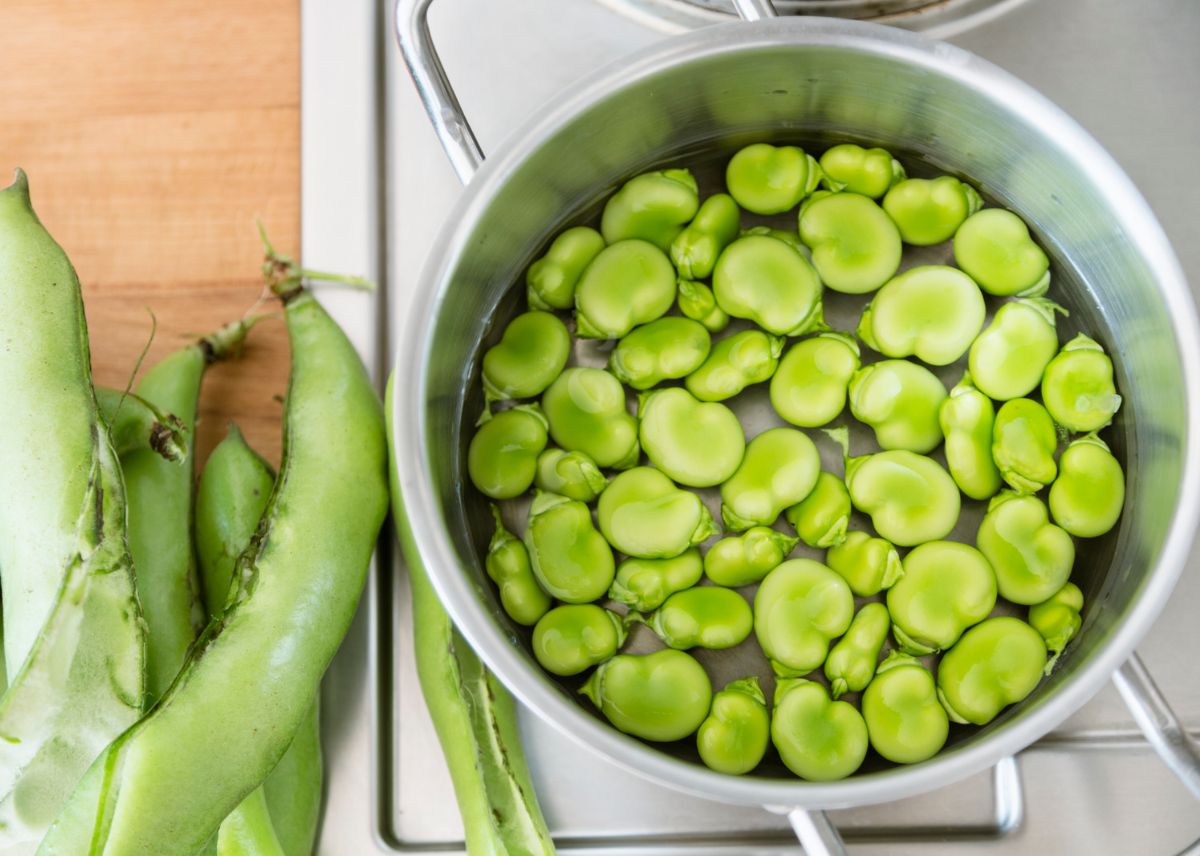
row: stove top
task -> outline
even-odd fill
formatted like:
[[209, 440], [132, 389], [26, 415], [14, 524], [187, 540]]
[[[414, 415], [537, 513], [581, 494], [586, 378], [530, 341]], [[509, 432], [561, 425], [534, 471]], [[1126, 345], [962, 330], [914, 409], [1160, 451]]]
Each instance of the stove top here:
[[[328, 0], [303, 0], [303, 251], [307, 265], [367, 272], [386, 284], [372, 300], [330, 292], [325, 298], [381, 378], [385, 375], [428, 250], [461, 189], [438, 145], [391, 37], [390, 9]], [[949, 0], [961, 15], [929, 24], [935, 34], [969, 27], [949, 39], [1004, 67], [1058, 102], [1105, 145], [1141, 188], [1169, 234], [1195, 289], [1200, 289], [1200, 175], [1194, 160], [1200, 149], [1200, 51], [1200, 4], [1187, 0], [1140, 4], [1098, 0], [986, 1], [993, 12], [1009, 10], [989, 20], [976, 0]], [[1114, 690], [1107, 688], [1055, 732], [1010, 762], [945, 790], [901, 802], [830, 813], [855, 854], [1063, 853], [1122, 854], [1200, 853], [1200, 806], [1149, 749]], [[461, 829], [449, 779], [419, 691], [410, 649], [407, 589], [402, 566], [385, 546], [354, 629], [325, 682], [325, 740], [328, 768], [327, 805], [320, 854], [461, 853]], [[485, 152], [496, 149], [521, 120], [577, 77], [682, 27], [701, 24], [696, 14], [719, 17], [722, 0], [524, 0], [520, 4], [438, 0], [430, 12], [432, 30], [448, 73]], [[785, 819], [761, 809], [722, 805], [674, 793], [612, 766], [528, 714], [522, 722], [530, 763], [549, 824], [563, 853], [616, 856], [800, 852]], [[1172, 601], [1138, 650], [1176, 710], [1194, 732], [1200, 732], [1200, 680], [1194, 652], [1200, 650], [1200, 549], [1196, 550]], [[850, 0], [855, 7], [917, 4]]]

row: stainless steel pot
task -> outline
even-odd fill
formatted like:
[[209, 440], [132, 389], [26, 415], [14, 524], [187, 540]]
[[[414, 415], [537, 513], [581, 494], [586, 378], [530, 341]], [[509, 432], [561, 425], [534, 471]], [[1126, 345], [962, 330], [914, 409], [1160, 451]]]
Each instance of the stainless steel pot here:
[[[503, 681], [527, 706], [580, 742], [630, 770], [682, 790], [715, 799], [787, 811], [809, 853], [840, 849], [836, 832], [820, 810], [893, 800], [941, 787], [1002, 761], [1049, 732], [1112, 678], [1157, 749], [1200, 798], [1200, 755], [1132, 652], [1165, 603], [1183, 567], [1200, 511], [1200, 480], [1186, 477], [1200, 464], [1200, 330], [1187, 284], [1163, 232], [1130, 180], [1091, 137], [1046, 99], [1008, 74], [963, 50], [891, 28], [832, 19], [770, 20], [769, 0], [739, 0], [740, 12], [757, 22], [713, 27], [663, 41], [577, 83], [535, 116], [486, 163], [437, 58], [425, 21], [429, 0], [397, 0], [397, 36], [431, 118], [466, 191], [429, 256], [397, 368], [395, 457], [418, 555], [458, 626]], [[464, 448], [478, 405], [475, 365], [488, 332], [518, 309], [513, 285], [555, 231], [596, 211], [601, 200], [630, 175], [664, 162], [778, 137], [854, 139], [968, 178], [992, 199], [1022, 213], [1054, 261], [1055, 297], [1070, 303], [1073, 324], [1098, 333], [1111, 352], [1126, 405], [1112, 431], [1128, 472], [1128, 499], [1118, 532], [1082, 553], [1075, 572], [1088, 600], [1083, 628], [1054, 672], [1027, 700], [984, 728], [957, 735], [942, 753], [923, 764], [866, 770], [842, 782], [809, 783], [771, 771], [748, 777], [728, 777], [703, 768], [685, 746], [655, 747], [619, 733], [578, 702], [570, 688], [539, 669], [522, 634], [507, 620], [482, 567], [486, 508], [464, 485]]]

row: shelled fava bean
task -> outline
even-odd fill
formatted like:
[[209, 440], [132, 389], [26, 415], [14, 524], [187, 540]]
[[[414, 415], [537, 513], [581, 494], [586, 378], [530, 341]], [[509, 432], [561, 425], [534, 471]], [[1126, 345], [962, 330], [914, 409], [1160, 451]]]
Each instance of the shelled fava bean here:
[[[473, 485], [496, 504], [484, 566], [512, 623], [526, 629], [533, 657], [550, 673], [572, 680], [617, 729], [653, 742], [694, 738], [699, 760], [722, 774], [745, 774], [767, 762], [815, 782], [855, 773], [869, 752], [897, 765], [926, 761], [948, 741], [951, 722], [982, 726], [1035, 690], [1085, 623], [1085, 591], [1073, 582], [1077, 541], [1116, 530], [1126, 497], [1119, 435], [1101, 437], [1121, 408], [1112, 359], [1102, 344], [1083, 334], [1059, 341], [1067, 311], [1052, 300], [1050, 259], [1019, 215], [984, 203], [975, 189], [955, 176], [911, 177], [887, 150], [844, 143], [816, 155], [797, 146], [754, 143], [732, 154], [721, 187], [709, 188], [678, 166], [634, 176], [608, 198], [598, 223], [568, 228], [529, 266], [522, 284], [527, 303], [481, 352], [480, 375], [484, 406], [468, 443], [465, 467]], [[762, 654], [761, 666], [715, 693], [704, 663], [732, 647], [745, 665], [751, 646]], [[855, 330], [834, 330], [825, 322], [826, 301], [841, 308], [857, 295], [861, 310]], [[902, 264], [905, 247], [936, 246], [944, 263]], [[772, 415], [766, 428], [750, 434], [747, 414], [762, 412], [768, 400]], [[983, 519], [973, 534], [959, 524], [964, 502]], [[842, 467], [822, 463], [821, 448], [842, 454]], [[769, 701], [758, 682], [773, 672], [776, 692]]]

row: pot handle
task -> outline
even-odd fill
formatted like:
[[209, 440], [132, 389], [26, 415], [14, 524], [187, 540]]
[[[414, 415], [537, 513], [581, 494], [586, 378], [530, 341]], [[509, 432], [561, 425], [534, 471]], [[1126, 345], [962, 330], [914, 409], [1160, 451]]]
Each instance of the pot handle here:
[[805, 856], [846, 856], [847, 852], [846, 847], [838, 831], [824, 811], [796, 808], [787, 812], [787, 818], [802, 847]]
[[1113, 683], [1151, 745], [1170, 769], [1177, 776], [1196, 798], [1200, 800], [1200, 748], [1171, 708], [1139, 656], [1135, 653], [1113, 674]]

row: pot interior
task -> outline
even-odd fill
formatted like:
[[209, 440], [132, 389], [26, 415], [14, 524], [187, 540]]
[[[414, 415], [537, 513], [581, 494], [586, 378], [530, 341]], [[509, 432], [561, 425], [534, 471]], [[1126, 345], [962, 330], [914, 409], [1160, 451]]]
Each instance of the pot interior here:
[[[510, 140], [502, 161], [486, 177], [493, 190], [458, 223], [435, 287], [433, 322], [423, 334], [423, 462], [439, 502], [435, 514], [458, 567], [430, 567], [432, 574], [466, 574], [475, 600], [468, 614], [452, 609], [469, 634], [471, 620], [493, 622], [524, 661], [521, 676], [500, 675], [512, 684], [535, 682], [551, 687], [587, 717], [600, 717], [576, 691], [581, 679], [558, 680], [540, 670], [529, 649], [529, 632], [506, 617], [481, 562], [493, 527], [488, 505], [465, 476], [465, 451], [483, 404], [478, 374], [479, 357], [525, 304], [524, 272], [559, 231], [571, 225], [595, 224], [603, 201], [630, 176], [657, 167], [688, 166], [700, 180], [701, 197], [723, 190], [723, 165], [735, 149], [753, 141], [790, 142], [817, 153], [838, 141], [885, 147], [900, 159], [914, 177], [950, 173], [974, 184], [991, 204], [1011, 208], [1022, 216], [1052, 260], [1050, 297], [1071, 313], [1059, 320], [1060, 343], [1086, 331], [1111, 354], [1124, 404], [1105, 437], [1127, 472], [1126, 506], [1116, 529], [1099, 539], [1079, 540], [1073, 579], [1085, 593], [1084, 628], [1034, 694], [983, 728], [955, 726], [941, 757], [966, 752], [1045, 705], [1098, 655], [1135, 609], [1170, 528], [1183, 473], [1187, 417], [1184, 370], [1159, 265], [1157, 224], [1139, 209], [1130, 215], [1128, 199], [1141, 200], [1122, 183], [1099, 179], [1114, 168], [1070, 122], [1077, 137], [1055, 134], [1063, 117], [991, 67], [945, 45], [910, 51], [911, 36], [893, 38], [883, 28], [862, 28], [873, 37], [823, 40], [801, 26], [778, 29], [794, 39], [768, 38], [762, 29], [732, 26], [701, 51], [686, 40], [613, 71], [612, 89], [603, 97], [565, 104], [536, 128], [550, 131]], [[751, 673], [770, 675], [752, 637], [730, 652], [697, 652], [717, 687]], [[784, 421], [772, 414], [763, 383], [731, 403], [751, 436]], [[853, 331], [866, 298], [826, 292], [826, 319], [836, 329]], [[971, 543], [985, 504], [964, 499], [962, 516], [951, 538]], [[613, 343], [578, 344], [572, 363], [602, 366]], [[821, 450], [825, 468], [841, 474], [840, 452], [820, 431], [808, 431]], [[905, 255], [905, 263], [953, 263], [949, 244]], [[871, 753], [856, 778], [900, 775], [902, 771]], [[756, 776], [796, 782], [771, 751]], [[693, 740], [655, 747], [699, 766]], [[876, 450], [870, 430], [858, 425], [852, 436], [853, 454]], [[642, 626], [625, 650], [648, 650], [661, 644]], [[795, 230], [794, 214], [777, 218], [745, 217], [743, 226], [767, 223]], [[959, 380], [966, 360], [936, 371], [949, 388]], [[507, 521], [512, 532], [523, 533], [526, 502]], [[715, 490], [702, 493], [720, 520]], [[857, 513], [850, 527], [869, 529], [869, 521]], [[801, 545], [794, 556], [823, 557]], [[989, 320], [1000, 301], [989, 298]], [[835, 424], [856, 424], [844, 413]], [[738, 321], [723, 336], [743, 329]]]

